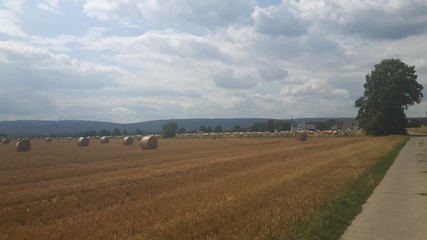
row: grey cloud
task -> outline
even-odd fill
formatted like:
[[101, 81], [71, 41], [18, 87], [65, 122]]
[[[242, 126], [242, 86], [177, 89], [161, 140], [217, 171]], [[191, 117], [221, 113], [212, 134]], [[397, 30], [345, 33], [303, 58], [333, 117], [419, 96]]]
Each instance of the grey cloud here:
[[342, 50], [340, 45], [337, 40], [325, 35], [324, 33], [317, 30], [310, 33], [306, 35], [301, 38], [300, 49], [303, 49], [305, 53], [310, 53], [310, 56], [317, 55], [317, 56], [324, 55], [328, 55], [336, 57], [338, 56], [342, 57]]
[[30, 88], [23, 87], [15, 88], [12, 86], [1, 86], [0, 91], [0, 115], [4, 115], [11, 114], [19, 116], [36, 115], [45, 114], [49, 114], [57, 108], [53, 101], [47, 97], [36, 93]]
[[109, 20], [113, 19], [133, 22], [137, 22], [143, 19], [151, 25], [160, 27], [164, 24], [188, 24], [210, 29], [242, 21], [247, 21], [248, 17], [255, 6], [255, 1], [239, 0], [215, 1], [183, 0], [184, 1], [166, 0], [161, 1], [157, 0], [144, 2], [138, 1], [126, 1], [112, 0], [107, 2], [96, 0], [85, 1], [84, 8], [84, 13], [89, 16], [94, 17], [100, 20]]
[[[250, 14], [253, 9], [254, 3], [253, 1], [241, 0], [217, 1], [209, 1], [187, 0], [187, 3], [179, 2], [180, 7], [177, 8], [183, 11], [176, 11], [177, 14], [174, 17], [172, 13], [172, 15], [175, 20], [179, 20], [183, 19], [192, 23], [205, 27], [210, 28], [218, 26], [226, 26], [232, 23], [238, 22], [239, 20], [247, 18]], [[172, 4], [176, 4], [176, 1], [170, 0], [169, 3]], [[185, 6], [184, 9], [181, 7]]]
[[331, 59], [342, 58], [343, 50], [337, 40], [326, 36], [322, 36], [316, 32], [312, 32], [298, 38], [287, 38], [285, 39], [265, 36], [255, 39], [252, 47], [257, 54], [264, 57], [268, 56], [269, 60], [276, 59], [280, 61], [287, 60], [293, 63], [293, 65], [300, 65], [307, 69], [331, 62]]
[[405, 5], [401, 8], [395, 9], [391, 11], [387, 10], [382, 7], [360, 10], [353, 12], [351, 17], [355, 20], [346, 23], [342, 25], [343, 31], [344, 33], [357, 34], [363, 37], [375, 39], [401, 39], [410, 36], [425, 33], [427, 29], [427, 3], [424, 1], [415, 1]]
[[168, 60], [170, 55], [182, 58], [210, 60], [216, 60], [226, 62], [231, 58], [206, 37], [198, 37], [193, 35], [178, 33], [171, 31], [165, 31], [161, 32], [151, 31], [135, 37], [108, 37], [100, 39], [97, 39], [96, 43], [92, 40], [86, 43], [86, 48], [93, 50], [112, 50], [120, 52], [119, 57], [131, 57], [135, 59], [143, 57], [153, 57], [160, 58], [165, 55]]
[[254, 39], [252, 48], [258, 54], [262, 56], [268, 56], [272, 59], [294, 59], [304, 51], [301, 47], [301, 42], [297, 39], [285, 39], [287, 40], [282, 39], [267, 37], [261, 37], [263, 38]]
[[22, 85], [29, 87], [35, 90], [72, 89], [86, 89], [101, 88], [107, 86], [113, 86], [117, 84], [117, 78], [123, 74], [120, 68], [81, 63], [76, 60], [71, 58], [64, 54], [54, 54], [46, 50], [22, 45], [14, 43], [0, 43], [0, 52], [3, 56], [3, 61], [0, 65], [0, 69], [2, 73], [2, 84], [8, 84], [9, 86]]
[[177, 56], [188, 58], [205, 59], [212, 59], [216, 60], [227, 61], [227, 56], [217, 47], [207, 42], [203, 42], [203, 39], [182, 38], [178, 39], [171, 40], [173, 39], [164, 39], [158, 42], [158, 38], [156, 42], [152, 42], [152, 46], [156, 46], [157, 51], [167, 54], [173, 54]]
[[110, 121], [114, 119], [112, 111], [110, 107], [94, 104], [80, 104], [74, 103], [61, 108], [58, 114], [59, 119], [67, 120], [71, 119], [76, 120], [91, 120]]
[[104, 92], [110, 96], [116, 96], [121, 97], [119, 96], [136, 97], [165, 97], [186, 98], [191, 98], [196, 99], [201, 98], [202, 94], [196, 91], [192, 90], [179, 90], [172, 88], [167, 88], [167, 86], [160, 88], [147, 86], [143, 87], [133, 87], [132, 89], [124, 88], [112, 88]]
[[234, 71], [231, 69], [229, 69], [224, 71], [215, 73], [213, 76], [213, 82], [214, 80], [216, 86], [228, 89], [247, 89], [256, 86], [256, 83], [250, 78], [249, 77], [245, 78], [241, 77], [237, 77], [234, 75]]
[[61, 90], [59, 89], [68, 90], [93, 89], [100, 89], [104, 87], [117, 85], [118, 83], [114, 77], [114, 73], [108, 74], [108, 72], [91, 72], [84, 74], [75, 71], [56, 69], [38, 69], [26, 64], [5, 64], [0, 66], [3, 76], [3, 82], [12, 85], [24, 85], [35, 90]]
[[287, 71], [281, 68], [260, 68], [262, 69], [258, 69], [258, 73], [261, 75], [264, 80], [269, 81], [274, 81], [285, 80], [289, 75]]
[[306, 23], [292, 12], [289, 9], [287, 5], [283, 4], [278, 7], [277, 6], [265, 8], [266, 9], [257, 8], [253, 17], [255, 24], [255, 29], [260, 33], [269, 35], [274, 36], [297, 37], [301, 36], [308, 32], [308, 24]]

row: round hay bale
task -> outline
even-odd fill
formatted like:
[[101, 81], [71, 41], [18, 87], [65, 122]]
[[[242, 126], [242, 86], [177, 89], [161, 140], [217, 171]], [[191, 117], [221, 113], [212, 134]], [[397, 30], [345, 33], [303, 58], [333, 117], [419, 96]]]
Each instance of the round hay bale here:
[[136, 139], [137, 141], [141, 141], [142, 137], [142, 135], [136, 135]]
[[297, 132], [293, 134], [295, 135], [294, 136], [296, 140], [301, 141], [306, 141], [308, 137], [307, 133], [305, 132]]
[[4, 138], [2, 141], [3, 144], [9, 144], [11, 141], [11, 139], [9, 138]]
[[16, 144], [16, 150], [19, 152], [26, 152], [30, 151], [31, 147], [31, 142], [27, 139], [22, 139], [24, 140], [19, 140]]
[[68, 137], [67, 140], [67, 141], [71, 141], [72, 139], [72, 137]]
[[123, 145], [132, 145], [134, 142], [134, 138], [129, 136], [130, 137], [124, 137], [123, 140]]
[[51, 137], [47, 137], [46, 140], [46, 142], [51, 142], [52, 140], [52, 138]]
[[105, 136], [104, 136], [100, 138], [100, 142], [103, 143], [109, 143], [109, 137]]
[[90, 141], [90, 139], [86, 137], [80, 137], [77, 141], [78, 146], [88, 146]]
[[158, 145], [158, 141], [156, 136], [146, 136], [142, 138], [140, 142], [140, 147], [144, 150], [152, 150], [156, 149]]

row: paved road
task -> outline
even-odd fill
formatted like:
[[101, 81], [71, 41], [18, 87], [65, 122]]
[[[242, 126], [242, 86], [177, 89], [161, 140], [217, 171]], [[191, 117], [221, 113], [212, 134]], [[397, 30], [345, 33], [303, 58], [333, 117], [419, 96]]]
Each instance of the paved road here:
[[412, 136], [407, 145], [403, 148], [398, 157], [387, 173], [382, 181], [377, 187], [364, 206], [362, 211], [356, 218], [341, 238], [343, 240], [403, 240], [427, 240], [427, 136]]

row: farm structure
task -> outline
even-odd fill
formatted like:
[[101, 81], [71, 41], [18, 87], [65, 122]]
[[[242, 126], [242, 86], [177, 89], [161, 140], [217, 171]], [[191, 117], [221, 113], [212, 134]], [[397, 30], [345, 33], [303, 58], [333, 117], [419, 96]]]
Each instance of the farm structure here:
[[24, 154], [17, 152], [12, 144], [0, 144], [0, 231], [0, 239], [206, 239], [265, 239], [271, 236], [284, 239], [295, 224], [310, 217], [322, 203], [329, 201], [337, 193], [401, 140], [401, 136], [371, 138], [350, 136], [346, 137], [310, 138], [306, 141], [296, 141], [292, 138], [192, 138], [159, 139], [160, 148], [155, 151], [142, 151], [138, 145], [122, 146], [122, 139], [111, 139], [108, 145], [94, 140], [88, 148], [77, 147], [74, 141], [56, 140], [48, 143], [44, 140], [33, 140], [30, 152]]

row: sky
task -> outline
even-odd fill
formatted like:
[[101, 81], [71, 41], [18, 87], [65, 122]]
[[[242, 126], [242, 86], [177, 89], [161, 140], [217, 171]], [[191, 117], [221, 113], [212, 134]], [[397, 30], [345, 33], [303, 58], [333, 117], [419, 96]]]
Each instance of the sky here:
[[[300, 117], [356, 117], [355, 99], [363, 95], [365, 78], [382, 59], [397, 58], [415, 68], [419, 82], [427, 88], [427, 0], [226, 0], [20, 0], [0, 0], [0, 120], [90, 120], [129, 123], [162, 119], [211, 118], [263, 118], [286, 119]], [[423, 101], [405, 111], [408, 117], [425, 117], [427, 102]]]

